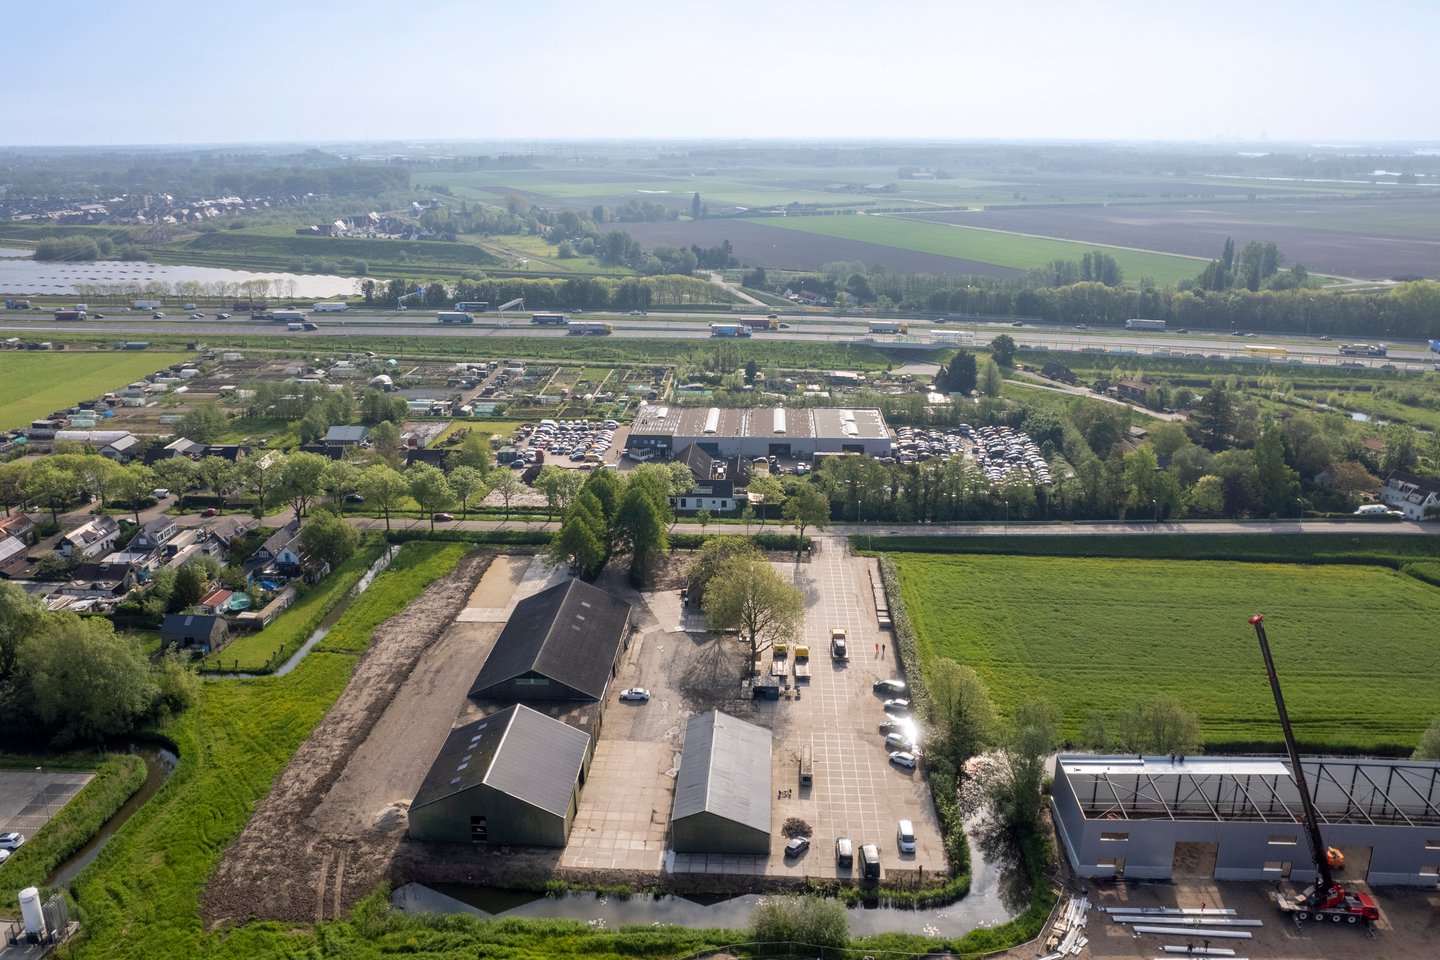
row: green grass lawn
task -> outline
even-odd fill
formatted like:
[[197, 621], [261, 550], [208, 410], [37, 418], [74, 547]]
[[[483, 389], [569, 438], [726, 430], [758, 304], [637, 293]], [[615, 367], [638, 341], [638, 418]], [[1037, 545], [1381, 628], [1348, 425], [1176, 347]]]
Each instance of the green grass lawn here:
[[173, 363], [190, 358], [189, 354], [142, 351], [126, 352], [12, 352], [0, 353], [0, 429], [27, 426], [33, 420], [81, 401], [95, 398], [108, 391], [115, 390]]
[[1249, 615], [1263, 611], [1297, 736], [1309, 748], [1411, 748], [1440, 705], [1440, 682], [1434, 638], [1440, 615], [1440, 590], [1393, 570], [1357, 565], [1237, 564], [1199, 561], [895, 554], [907, 607], [917, 630], [924, 659], [951, 658], [976, 668], [1003, 713], [1030, 696], [1049, 700], [1063, 709], [1067, 734], [1076, 735], [1090, 712], [1113, 717], [1132, 704], [1161, 696], [1172, 697], [1198, 716], [1207, 742], [1277, 743], [1281, 734]]
[[1088, 251], [1099, 249], [1113, 256], [1121, 264], [1127, 282], [1133, 284], [1147, 274], [1163, 285], [1172, 285], [1181, 280], [1195, 277], [1204, 266], [1204, 260], [1083, 243], [1048, 239], [954, 225], [876, 216], [814, 216], [767, 218], [756, 221], [770, 226], [1021, 269], [1035, 268], [1056, 259], [1079, 260]]

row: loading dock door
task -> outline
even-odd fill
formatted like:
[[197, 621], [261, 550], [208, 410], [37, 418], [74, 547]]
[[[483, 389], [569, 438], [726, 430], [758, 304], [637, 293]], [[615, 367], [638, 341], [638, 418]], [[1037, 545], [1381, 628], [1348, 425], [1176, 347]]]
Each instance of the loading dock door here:
[[1372, 846], [1353, 846], [1347, 845], [1338, 847], [1345, 858], [1345, 864], [1337, 879], [1368, 882], [1368, 878], [1373, 850]]
[[1172, 879], [1213, 879], [1218, 855], [1218, 843], [1196, 842], [1176, 842], [1171, 873]]

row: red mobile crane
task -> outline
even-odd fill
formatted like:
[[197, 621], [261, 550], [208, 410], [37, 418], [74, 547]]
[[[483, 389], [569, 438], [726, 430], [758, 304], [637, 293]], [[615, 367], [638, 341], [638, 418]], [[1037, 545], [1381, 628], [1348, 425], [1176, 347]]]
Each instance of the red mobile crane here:
[[1281, 724], [1295, 782], [1301, 797], [1308, 842], [1317, 874], [1317, 882], [1298, 895], [1274, 894], [1274, 898], [1281, 909], [1299, 920], [1313, 919], [1324, 921], [1374, 924], [1379, 918], [1379, 908], [1373, 897], [1366, 893], [1349, 891], [1333, 877], [1331, 866], [1333, 856], [1322, 840], [1310, 790], [1306, 781], [1263, 624], [1263, 615], [1255, 614], [1249, 621], [1256, 631]]

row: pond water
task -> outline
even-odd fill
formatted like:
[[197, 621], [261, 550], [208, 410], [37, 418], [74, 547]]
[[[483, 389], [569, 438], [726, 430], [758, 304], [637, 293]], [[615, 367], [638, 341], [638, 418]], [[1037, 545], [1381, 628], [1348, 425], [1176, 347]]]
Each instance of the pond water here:
[[220, 268], [127, 261], [62, 262], [36, 261], [26, 256], [31, 252], [14, 248], [0, 248], [0, 293], [24, 295], [51, 295], [110, 294], [141, 298], [153, 293], [156, 286], [196, 281], [210, 288], [196, 295], [226, 295], [227, 288], [232, 295], [240, 284], [261, 281], [269, 284], [268, 297], [323, 297], [348, 295], [356, 292], [358, 280], [344, 276], [283, 273], [264, 273]]

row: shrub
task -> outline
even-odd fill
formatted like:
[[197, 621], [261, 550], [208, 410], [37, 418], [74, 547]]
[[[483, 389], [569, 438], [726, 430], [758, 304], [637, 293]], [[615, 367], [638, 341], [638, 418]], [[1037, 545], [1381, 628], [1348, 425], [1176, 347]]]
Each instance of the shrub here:
[[844, 905], [837, 901], [813, 896], [798, 897], [774, 897], [763, 900], [756, 906], [752, 915], [752, 934], [755, 940], [762, 942], [789, 942], [821, 947], [846, 947], [849, 939], [848, 921]]

